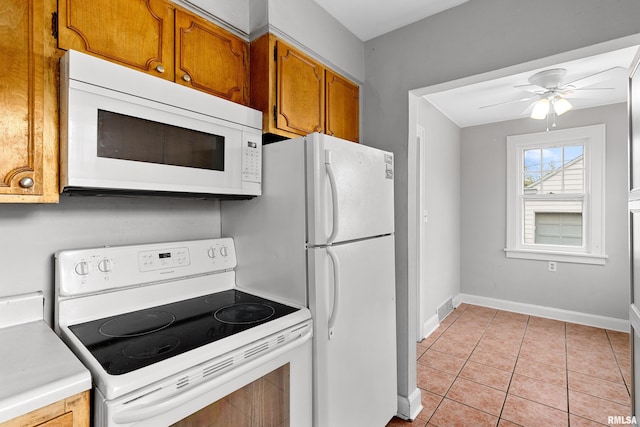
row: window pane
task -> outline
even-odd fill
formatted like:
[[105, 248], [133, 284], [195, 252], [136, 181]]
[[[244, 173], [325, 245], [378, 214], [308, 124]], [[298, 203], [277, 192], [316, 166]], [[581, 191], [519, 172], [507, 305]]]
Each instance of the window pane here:
[[561, 213], [545, 212], [539, 212], [535, 214], [535, 244], [553, 245], [582, 246], [582, 214], [565, 212]]
[[568, 145], [541, 149], [528, 149], [523, 151], [523, 175], [522, 182], [523, 194], [584, 194], [584, 163], [583, 159], [584, 149], [583, 145]]
[[562, 162], [562, 147], [554, 147], [552, 148], [547, 148], [543, 150], [542, 169], [548, 172], [560, 169]]
[[523, 214], [523, 244], [532, 244], [582, 246], [582, 236], [583, 232], [582, 221], [583, 206], [581, 201], [551, 200], [525, 200]]
[[533, 185], [540, 180], [541, 160], [542, 151], [539, 149], [532, 149], [530, 150], [525, 150], [523, 158], [523, 179], [522, 184], [526, 194], [537, 194], [537, 188]]

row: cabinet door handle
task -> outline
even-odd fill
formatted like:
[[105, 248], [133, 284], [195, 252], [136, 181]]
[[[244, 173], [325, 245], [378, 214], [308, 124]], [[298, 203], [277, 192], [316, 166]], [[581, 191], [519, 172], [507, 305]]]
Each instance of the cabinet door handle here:
[[19, 182], [20, 187], [26, 189], [33, 187], [34, 183], [34, 181], [32, 178], [28, 177], [23, 177]]
[[185, 73], [182, 77], [182, 79], [186, 82], [190, 82], [191, 80], [191, 79], [190, 75]]
[[155, 68], [155, 70], [159, 73], [163, 73], [165, 72], [165, 68], [164, 67], [162, 64], [158, 64]]

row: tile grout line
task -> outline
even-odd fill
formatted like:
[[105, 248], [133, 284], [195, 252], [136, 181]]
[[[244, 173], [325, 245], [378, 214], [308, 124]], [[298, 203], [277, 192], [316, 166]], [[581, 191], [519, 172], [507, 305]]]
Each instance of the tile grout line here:
[[[474, 343], [467, 356], [463, 359], [463, 363], [461, 367], [455, 375], [453, 381], [441, 396], [435, 393], [441, 398], [428, 419], [426, 419], [426, 423], [430, 423], [435, 414], [441, 407], [445, 398], [462, 405], [492, 416], [497, 417], [493, 413], [488, 412], [484, 409], [477, 408], [450, 398], [448, 395], [454, 383], [461, 378], [478, 384], [487, 387], [502, 391], [502, 390], [461, 376], [464, 367], [468, 365], [473, 354], [478, 349], [483, 338], [487, 336], [492, 325], [499, 326], [496, 322], [498, 314], [503, 311], [496, 309], [486, 324], [482, 329], [481, 333]], [[521, 331], [521, 335], [517, 352], [515, 352], [515, 361], [513, 366], [510, 371], [510, 378], [505, 393], [505, 398], [500, 409], [500, 412], [497, 418], [497, 424], [502, 420], [509, 421], [503, 417], [506, 402], [514, 377], [516, 368], [521, 355], [525, 340], [529, 331], [533, 331], [531, 322], [532, 316], [527, 315], [524, 327]], [[571, 419], [569, 377], [569, 365], [568, 361], [569, 355], [569, 330], [567, 322], [561, 322], [563, 330], [562, 335], [564, 342], [564, 360], [567, 407], [566, 405], [567, 425], [571, 426]], [[467, 305], [447, 324], [443, 325], [444, 329], [440, 332], [435, 340], [425, 348], [418, 358], [423, 357], [427, 351], [431, 349], [440, 339], [447, 340], [451, 337], [442, 336], [455, 325], [463, 325], [458, 322], [462, 319], [466, 320], [463, 316], [471, 306]], [[604, 331], [607, 338], [608, 348], [613, 354], [615, 359], [618, 370], [622, 378], [622, 383], [626, 388], [627, 383], [624, 377], [618, 354], [615, 350], [612, 339], [612, 335], [605, 329]], [[559, 409], [553, 406], [522, 397], [522, 399], [549, 407], [555, 409]], [[487, 351], [497, 351], [494, 349], [486, 348]], [[598, 399], [610, 400], [606, 398], [600, 398]], [[473, 317], [473, 312], [468, 315]], [[553, 366], [545, 363], [543, 365]], [[600, 379], [597, 376], [592, 378]]]
[[[531, 317], [530, 315], [527, 315], [527, 319], [522, 336], [520, 341], [520, 345], [517, 352], [515, 362], [511, 373], [511, 377], [505, 393], [505, 399], [503, 403], [498, 421], [498, 425], [501, 419], [503, 419], [502, 415], [504, 411], [504, 406], [505, 408], [507, 398], [509, 395], [509, 391], [511, 387], [511, 384], [513, 380], [513, 376], [515, 375], [515, 371], [520, 355], [524, 341]], [[506, 419], [505, 420], [510, 422], [516, 425], [516, 423]]]
[[568, 357], [569, 359], [568, 346], [569, 342], [567, 332], [567, 323], [563, 321], [564, 339], [565, 361], [565, 374], [566, 388], [567, 410], [567, 426], [571, 427], [571, 413], [570, 402], [569, 381], [569, 368]]

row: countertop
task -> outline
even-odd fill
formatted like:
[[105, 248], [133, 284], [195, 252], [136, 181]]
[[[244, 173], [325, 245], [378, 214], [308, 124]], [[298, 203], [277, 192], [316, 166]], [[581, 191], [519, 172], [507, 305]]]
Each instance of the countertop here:
[[84, 391], [91, 388], [91, 377], [89, 372], [47, 324], [42, 320], [43, 298], [41, 293], [12, 297], [0, 298], [0, 423]]

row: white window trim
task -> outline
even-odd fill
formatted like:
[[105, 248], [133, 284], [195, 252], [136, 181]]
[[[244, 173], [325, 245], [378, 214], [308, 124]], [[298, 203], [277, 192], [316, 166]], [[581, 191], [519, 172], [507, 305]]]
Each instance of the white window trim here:
[[[604, 265], [608, 257], [605, 252], [605, 179], [606, 151], [605, 146], [606, 128], [604, 124], [530, 134], [507, 136], [507, 238], [505, 251], [506, 257], [513, 258]], [[562, 144], [573, 140], [583, 140], [585, 168], [588, 172], [585, 176], [585, 192], [583, 209], [584, 235], [583, 247], [531, 245], [523, 243], [523, 219], [522, 186], [520, 185], [523, 169], [521, 153], [524, 149], [538, 147], [545, 144]]]

